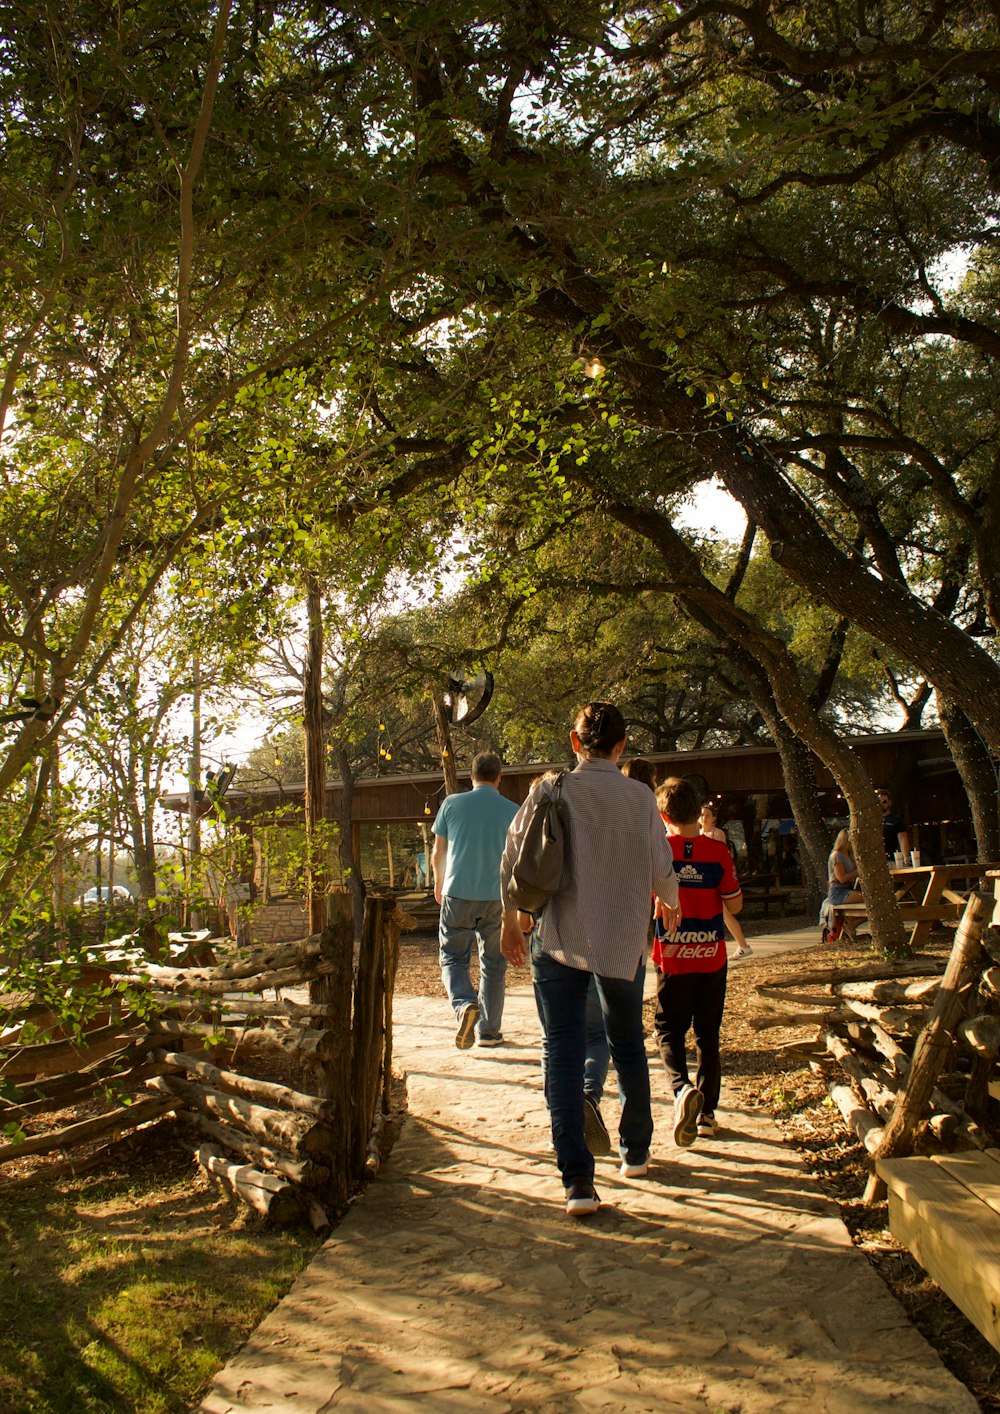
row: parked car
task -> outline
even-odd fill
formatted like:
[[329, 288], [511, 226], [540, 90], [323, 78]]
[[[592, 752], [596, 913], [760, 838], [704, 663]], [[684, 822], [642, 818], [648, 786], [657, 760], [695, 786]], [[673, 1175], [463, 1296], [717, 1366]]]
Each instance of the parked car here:
[[134, 899], [128, 888], [121, 885], [116, 884], [111, 886], [104, 885], [92, 887], [75, 900], [75, 905], [84, 908], [105, 905], [111, 902], [130, 902]]

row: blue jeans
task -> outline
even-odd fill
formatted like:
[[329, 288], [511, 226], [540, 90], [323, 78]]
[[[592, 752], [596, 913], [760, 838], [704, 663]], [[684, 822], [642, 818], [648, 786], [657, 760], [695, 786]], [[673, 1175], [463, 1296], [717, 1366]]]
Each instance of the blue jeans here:
[[[439, 960], [443, 982], [456, 1016], [470, 1003], [479, 1003], [480, 1014], [477, 1030], [480, 1036], [496, 1037], [500, 1035], [505, 992], [505, 976], [507, 964], [500, 951], [502, 909], [499, 900], [466, 900], [445, 895], [441, 905], [439, 925]], [[478, 946], [480, 976], [478, 997], [472, 985], [469, 968], [473, 944]]]
[[[591, 973], [586, 1002], [586, 1047], [584, 1071], [584, 1094], [599, 1105], [602, 1099], [610, 1063], [610, 1053], [602, 1008], [595, 977]], [[534, 989], [536, 1003], [542, 1028], [541, 1063], [544, 1096], [548, 1107], [548, 1044], [537, 984]]]
[[[557, 1163], [565, 1185], [594, 1179], [594, 1159], [585, 1143], [583, 1104], [587, 1033], [587, 994], [593, 974], [585, 970], [570, 968], [543, 953], [540, 942], [533, 941], [531, 950], [533, 979], [546, 1039], [548, 1059], [548, 1097]], [[595, 976], [611, 1056], [617, 1074], [622, 1106], [619, 1130], [621, 1155], [631, 1163], [643, 1162], [648, 1155], [653, 1131], [649, 1074], [642, 1023], [642, 1005], [645, 962], [643, 958], [632, 980]]]

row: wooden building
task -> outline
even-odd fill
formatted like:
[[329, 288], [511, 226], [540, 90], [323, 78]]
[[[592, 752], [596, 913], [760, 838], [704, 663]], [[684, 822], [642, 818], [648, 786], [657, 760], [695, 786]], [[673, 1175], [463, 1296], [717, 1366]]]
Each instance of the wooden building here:
[[[772, 871], [786, 883], [798, 882], [796, 837], [777, 750], [769, 745], [647, 754], [662, 779], [674, 773], [696, 778], [705, 795], [715, 800], [743, 872]], [[874, 785], [887, 787], [914, 840], [929, 861], [974, 858], [976, 849], [968, 800], [940, 729], [859, 737], [851, 739]], [[355, 786], [352, 827], [365, 878], [377, 883], [412, 889], [425, 884], [433, 820], [445, 789], [441, 772], [363, 777]], [[238, 777], [226, 794], [227, 816], [254, 841], [253, 893], [259, 902], [290, 913], [279, 932], [294, 934], [301, 905], [301, 880], [296, 869], [283, 867], [282, 832], [302, 830], [303, 785], [240, 787]], [[534, 778], [548, 768], [566, 766], [567, 762], [516, 764], [506, 766], [500, 788], [513, 802], [523, 801]], [[815, 764], [821, 808], [833, 834], [846, 820], [846, 807], [827, 769]], [[341, 785], [330, 781], [327, 790], [327, 818], [339, 819]], [[160, 802], [168, 809], [187, 812], [187, 793], [167, 796]], [[468, 772], [458, 773], [463, 788], [469, 782]], [[266, 941], [258, 925], [254, 934]]]

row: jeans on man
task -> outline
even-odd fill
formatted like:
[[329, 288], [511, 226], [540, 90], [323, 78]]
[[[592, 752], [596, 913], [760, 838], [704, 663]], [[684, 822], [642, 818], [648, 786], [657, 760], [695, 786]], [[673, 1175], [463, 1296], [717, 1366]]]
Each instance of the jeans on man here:
[[[610, 1063], [610, 1053], [602, 1008], [595, 977], [591, 974], [586, 1003], [586, 1047], [584, 1071], [584, 1094], [599, 1106], [602, 1100]], [[548, 1107], [548, 1044], [545, 1032], [545, 1019], [542, 1013], [538, 990], [535, 986], [535, 998], [542, 1030], [541, 1051], [541, 1066], [544, 1096]]]
[[[506, 962], [500, 951], [502, 908], [498, 900], [466, 900], [445, 895], [441, 904], [439, 927], [439, 960], [443, 982], [457, 1018], [469, 1003], [478, 1003], [480, 1012], [477, 1030], [480, 1036], [500, 1036], [504, 1003]], [[478, 949], [480, 976], [478, 997], [472, 984], [469, 967], [474, 944]]]
[[[565, 1185], [593, 1180], [594, 1160], [585, 1142], [583, 1102], [587, 1035], [587, 995], [593, 973], [568, 967], [542, 952], [540, 941], [531, 943], [533, 983], [546, 1037], [548, 1098], [557, 1163]], [[611, 1055], [617, 1075], [622, 1106], [619, 1129], [621, 1154], [630, 1162], [642, 1162], [648, 1155], [653, 1130], [648, 1066], [642, 1024], [642, 1004], [645, 963], [642, 959], [633, 980], [597, 976], [595, 980]]]

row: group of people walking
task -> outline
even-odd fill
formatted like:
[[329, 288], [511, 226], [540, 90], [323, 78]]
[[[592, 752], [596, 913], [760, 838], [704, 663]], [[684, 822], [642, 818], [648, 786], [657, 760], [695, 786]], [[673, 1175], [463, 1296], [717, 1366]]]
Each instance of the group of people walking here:
[[[594, 1154], [611, 1152], [613, 1143], [599, 1108], [610, 1057], [616, 1073], [620, 1100], [617, 1146], [622, 1175], [638, 1179], [647, 1173], [654, 1128], [642, 1013], [650, 922], [658, 984], [654, 1033], [674, 1095], [673, 1139], [682, 1148], [713, 1134], [721, 1082], [720, 1033], [727, 975], [726, 921], [743, 951], [749, 951], [735, 921], [743, 898], [727, 844], [703, 830], [701, 801], [689, 782], [673, 777], [654, 792], [640, 771], [618, 769], [628, 736], [622, 713], [610, 702], [590, 702], [578, 710], [569, 736], [577, 767], [564, 774], [559, 785], [570, 843], [562, 881], [536, 917], [518, 910], [510, 892], [513, 865], [541, 793], [552, 789], [551, 781], [537, 780], [520, 810], [499, 793], [502, 764], [494, 753], [481, 753], [472, 763], [472, 791], [446, 797], [434, 822], [433, 874], [440, 915], [440, 958], [443, 981], [456, 1017], [456, 1046], [501, 1046], [505, 966], [530, 966], [543, 1034], [544, 1090], [568, 1214], [581, 1217], [597, 1210]], [[693, 1026], [699, 1060], [694, 1084], [687, 1069], [686, 1038]], [[468, 967], [474, 946], [480, 957], [480, 989], [472, 986]]]

